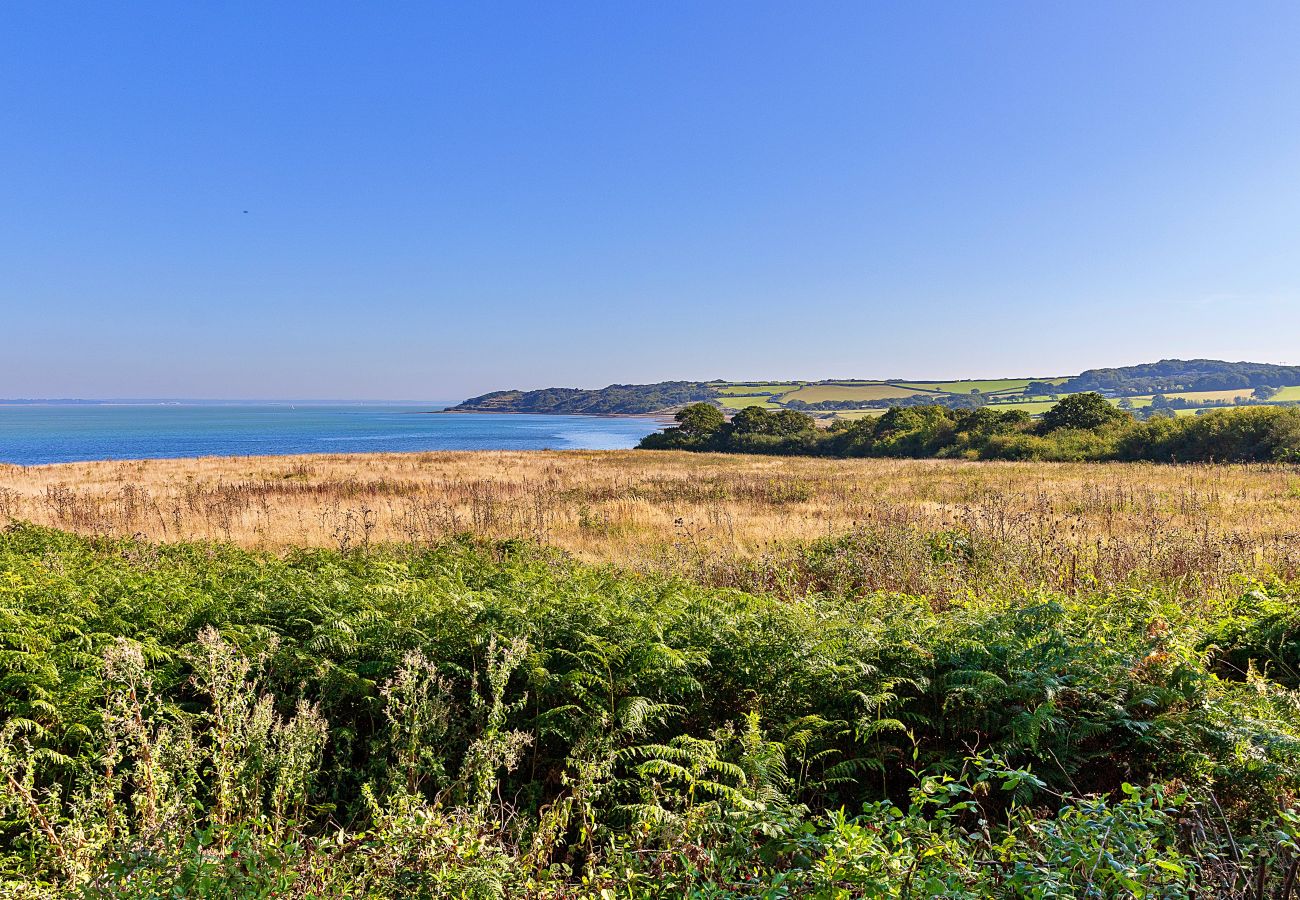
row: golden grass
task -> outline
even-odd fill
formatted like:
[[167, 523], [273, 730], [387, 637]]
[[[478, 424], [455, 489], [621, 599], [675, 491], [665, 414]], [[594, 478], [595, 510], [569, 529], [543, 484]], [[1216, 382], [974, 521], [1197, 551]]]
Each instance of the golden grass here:
[[376, 454], [81, 463], [34, 467], [0, 466], [0, 521], [24, 520], [90, 534], [137, 535], [160, 540], [215, 539], [275, 550], [304, 545], [349, 548], [375, 542], [433, 542], [462, 531], [492, 538], [527, 538], [549, 543], [587, 560], [651, 568], [688, 549], [699, 558], [756, 559], [785, 544], [847, 533], [868, 523], [902, 522], [919, 529], [970, 528], [972, 522], [995, 522], [1013, 537], [1034, 534], [1054, 548], [1122, 543], [1139, 548], [1173, 536], [1214, 545], [1215, 559], [1233, 558], [1238, 569], [1262, 555], [1289, 561], [1300, 548], [1300, 469], [1283, 466], [1183, 466], [786, 458], [638, 451]]

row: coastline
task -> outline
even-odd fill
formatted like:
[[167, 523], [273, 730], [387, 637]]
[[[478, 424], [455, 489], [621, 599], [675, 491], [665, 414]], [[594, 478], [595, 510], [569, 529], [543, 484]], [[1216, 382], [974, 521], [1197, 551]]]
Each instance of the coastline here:
[[449, 408], [440, 410], [431, 410], [417, 414], [488, 415], [531, 415], [564, 416], [595, 418], [636, 418], [649, 419], [669, 426], [676, 425], [676, 420], [673, 413], [667, 412], [637, 413], [580, 413], [558, 412], [531, 412], [516, 410], [495, 410], [473, 409], [458, 410]]

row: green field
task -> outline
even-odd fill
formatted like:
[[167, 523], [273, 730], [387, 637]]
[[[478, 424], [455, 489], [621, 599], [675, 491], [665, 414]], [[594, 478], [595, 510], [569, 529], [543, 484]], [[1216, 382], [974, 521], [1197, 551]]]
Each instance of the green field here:
[[921, 396], [950, 407], [967, 407], [981, 403], [1023, 399], [1042, 403], [1068, 393], [1099, 391], [1112, 398], [1129, 397], [1137, 409], [1149, 405], [1149, 399], [1155, 392], [1194, 403], [1228, 404], [1238, 400], [1256, 405], [1251, 384], [1294, 385], [1282, 389], [1275, 402], [1300, 402], [1300, 366], [1208, 360], [1164, 360], [1152, 363], [1109, 369], [1087, 370], [1076, 376], [950, 379], [946, 380], [847, 378], [826, 378], [819, 380], [754, 380], [668, 381], [649, 384], [615, 384], [593, 389], [555, 388], [497, 391], [467, 400], [450, 408], [450, 412], [522, 412], [552, 414], [635, 414], [672, 412], [694, 402], [713, 402], [731, 410], [756, 404], [730, 401], [726, 398], [761, 397], [781, 407], [791, 402], [842, 404], [855, 407]]
[[777, 394], [793, 389], [807, 382], [789, 382], [779, 383], [767, 382], [765, 383], [730, 383], [717, 389], [720, 394], [728, 395], [762, 393]]
[[718, 398], [717, 402], [726, 409], [737, 410], [754, 406], [762, 407], [768, 409], [778, 409], [782, 408], [779, 404], [775, 403], [767, 396], [733, 396], [723, 395]]
[[920, 390], [959, 394], [969, 394], [975, 389], [984, 394], [1022, 392], [1033, 381], [1057, 383], [1065, 379], [1045, 379], [994, 379], [941, 382], [910, 382], [899, 385]]
[[866, 382], [862, 383], [835, 383], [807, 385], [788, 392], [782, 395], [782, 401], [799, 400], [810, 403], [832, 400], [837, 401], [847, 400], [856, 401], [884, 400], [909, 397], [925, 391], [894, 384]]
[[[1050, 409], [1057, 401], [1044, 399], [1022, 399], [1025, 387], [1032, 381], [1060, 383], [1063, 378], [1022, 378], [935, 382], [832, 381], [816, 382], [738, 382], [719, 387], [718, 402], [729, 411], [754, 406], [770, 409], [782, 409], [789, 401], [798, 400], [811, 404], [826, 401], [877, 401], [900, 400], [919, 395], [933, 395], [937, 399], [947, 396], [968, 396], [972, 390], [979, 390], [996, 409], [1019, 409], [1036, 417]], [[1163, 395], [1167, 398], [1201, 404], [1234, 403], [1239, 398], [1248, 402], [1252, 397], [1252, 388], [1225, 390], [1170, 392]], [[836, 418], [853, 420], [880, 415], [884, 410], [839, 410], [835, 416], [823, 415], [824, 421]], [[1300, 402], [1300, 386], [1285, 387], [1273, 398], [1274, 402]], [[1152, 404], [1153, 394], [1127, 397], [1133, 409], [1145, 409]], [[1179, 416], [1194, 415], [1199, 409], [1176, 410]], [[1121, 398], [1112, 398], [1111, 403], [1118, 405]]]

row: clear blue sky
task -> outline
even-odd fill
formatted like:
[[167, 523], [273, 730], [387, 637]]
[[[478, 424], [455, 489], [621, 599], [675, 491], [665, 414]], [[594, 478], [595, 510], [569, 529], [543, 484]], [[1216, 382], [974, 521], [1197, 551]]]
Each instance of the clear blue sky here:
[[0, 396], [456, 398], [492, 389], [686, 378], [946, 377], [1053, 374], [1179, 355], [1300, 363], [1300, 5], [1293, 2], [761, 3], [69, 3], [11, 0], [0, 5]]

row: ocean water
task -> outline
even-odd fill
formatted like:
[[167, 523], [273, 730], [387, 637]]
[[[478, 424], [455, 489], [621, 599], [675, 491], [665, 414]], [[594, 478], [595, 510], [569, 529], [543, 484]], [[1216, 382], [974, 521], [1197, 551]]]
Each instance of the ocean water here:
[[430, 414], [439, 404], [416, 406], [368, 404], [339, 405], [176, 403], [144, 403], [136, 404], [0, 404], [0, 462], [26, 465], [91, 460], [213, 456], [454, 450], [627, 449], [662, 425], [644, 417], [602, 417], [513, 414]]

